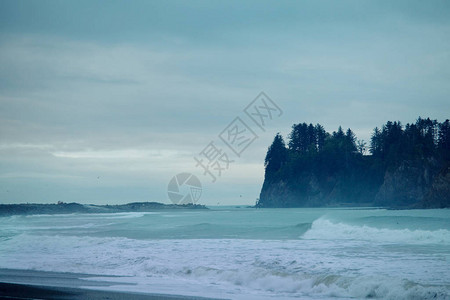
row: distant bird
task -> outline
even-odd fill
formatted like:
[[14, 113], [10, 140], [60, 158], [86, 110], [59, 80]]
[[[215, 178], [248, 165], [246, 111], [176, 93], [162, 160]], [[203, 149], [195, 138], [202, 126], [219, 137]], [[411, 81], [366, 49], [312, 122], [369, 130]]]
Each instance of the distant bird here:
[[239, 196], [242, 197], [242, 195]]

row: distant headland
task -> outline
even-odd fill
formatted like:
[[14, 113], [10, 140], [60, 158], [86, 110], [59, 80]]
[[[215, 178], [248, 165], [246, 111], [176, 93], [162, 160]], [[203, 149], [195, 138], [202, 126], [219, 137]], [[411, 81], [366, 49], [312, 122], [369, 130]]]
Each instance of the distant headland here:
[[450, 123], [448, 119], [440, 124], [437, 120], [425, 119], [419, 117], [415, 123], [403, 125], [399, 122], [388, 122], [380, 128], [376, 127], [373, 131], [369, 145], [364, 140], [357, 140], [351, 128], [345, 131], [341, 128], [331, 133], [326, 132], [323, 126], [303, 123], [293, 124], [287, 145], [281, 135], [277, 134], [268, 150], [265, 160], [265, 179], [256, 207], [313, 207], [336, 206], [373, 206], [395, 208], [443, 208], [450, 207]]
[[185, 204], [181, 205], [171, 204], [166, 204], [155, 202], [137, 202], [120, 205], [96, 205], [90, 204], [88, 205], [76, 203], [69, 203], [59, 202], [55, 204], [0, 204], [0, 216], [21, 215], [44, 214], [61, 214], [84, 213], [109, 213], [132, 212], [149, 212], [157, 210], [168, 210], [191, 209], [208, 209], [206, 206], [197, 204]]

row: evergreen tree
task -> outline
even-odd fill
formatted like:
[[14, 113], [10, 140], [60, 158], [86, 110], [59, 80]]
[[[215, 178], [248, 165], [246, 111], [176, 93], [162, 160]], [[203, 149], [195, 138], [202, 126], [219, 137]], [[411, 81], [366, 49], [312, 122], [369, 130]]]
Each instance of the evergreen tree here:
[[333, 137], [338, 139], [342, 139], [346, 136], [345, 135], [341, 126], [340, 125], [337, 132], [333, 132]]
[[443, 158], [448, 161], [450, 160], [450, 121], [447, 119], [446, 121], [438, 125], [439, 130], [438, 139], [438, 149], [441, 156]]
[[284, 140], [281, 134], [277, 133], [271, 145], [268, 149], [265, 159], [265, 163], [266, 173], [273, 173], [279, 170], [287, 160], [287, 151]]
[[296, 124], [292, 126], [292, 130], [289, 136], [290, 140], [288, 144], [290, 150], [300, 153], [312, 152], [316, 152], [318, 147], [317, 143], [317, 134], [315, 126], [311, 124], [302, 123], [300, 124]]
[[356, 145], [356, 137], [352, 130], [349, 127], [347, 131], [346, 130], [345, 141], [345, 147], [347, 152], [354, 152], [357, 150]]
[[315, 126], [309, 123], [307, 131], [308, 137], [308, 146], [307, 151], [312, 152], [317, 152], [317, 136]]
[[325, 140], [327, 137], [327, 133], [322, 125], [318, 124], [315, 127], [317, 139], [317, 148], [318, 152], [322, 152], [325, 144]]
[[380, 156], [382, 151], [382, 134], [379, 128], [377, 127], [374, 128], [371, 138], [370, 147], [370, 153], [375, 156]]

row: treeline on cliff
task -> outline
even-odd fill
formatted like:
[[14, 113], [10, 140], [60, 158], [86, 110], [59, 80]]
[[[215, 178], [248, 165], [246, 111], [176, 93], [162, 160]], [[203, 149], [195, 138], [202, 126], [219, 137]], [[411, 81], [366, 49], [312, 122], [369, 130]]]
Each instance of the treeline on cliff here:
[[380, 128], [375, 127], [369, 142], [358, 140], [351, 129], [344, 130], [340, 127], [332, 133], [327, 132], [322, 125], [301, 123], [293, 125], [286, 144], [282, 136], [277, 134], [269, 148], [265, 159], [265, 179], [257, 206], [262, 207], [302, 207], [356, 205], [361, 206], [413, 207], [450, 207], [450, 181], [450, 123], [448, 119], [440, 124], [437, 120], [425, 119], [419, 117], [415, 123], [403, 125], [399, 122], [388, 122]]

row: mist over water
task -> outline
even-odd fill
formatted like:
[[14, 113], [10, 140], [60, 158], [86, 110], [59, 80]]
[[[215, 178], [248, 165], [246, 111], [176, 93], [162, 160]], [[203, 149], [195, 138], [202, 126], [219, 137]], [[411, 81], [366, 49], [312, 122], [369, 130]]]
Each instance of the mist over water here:
[[286, 299], [300, 297], [304, 299], [341, 299], [364, 298], [399, 299], [450, 299], [450, 210], [321, 209], [260, 209], [217, 207], [207, 211], [163, 211], [147, 213], [91, 214], [16, 216], [0, 218], [0, 268], [23, 269], [94, 274], [91, 279], [97, 279], [103, 275], [121, 276], [101, 278], [117, 283], [109, 289], [158, 293], [166, 293], [240, 299]]

